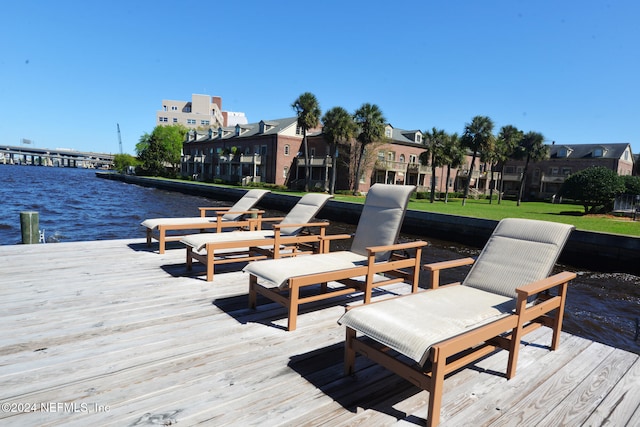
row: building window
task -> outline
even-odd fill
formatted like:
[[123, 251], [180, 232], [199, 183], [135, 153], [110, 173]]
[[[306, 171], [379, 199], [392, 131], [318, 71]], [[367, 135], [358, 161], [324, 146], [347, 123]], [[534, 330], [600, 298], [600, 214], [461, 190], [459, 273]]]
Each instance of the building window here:
[[409, 156], [409, 163], [413, 164], [417, 163], [417, 156], [412, 154], [412, 155]]
[[171, 106], [171, 110], [173, 111], [177, 111], [178, 109], [178, 107], [176, 106]]
[[562, 169], [562, 173], [564, 176], [568, 176], [570, 175], [572, 170], [571, 169], [571, 168], [566, 167]]
[[166, 117], [159, 117], [159, 122], [168, 122], [168, 118]]
[[384, 161], [385, 159], [385, 155], [384, 151], [379, 151], [378, 154], [378, 161]]
[[285, 156], [289, 156], [290, 154], [290, 144], [289, 146], [288, 144], [284, 146], [284, 154]]
[[594, 149], [593, 156], [596, 157], [603, 157], [603, 149], [599, 148], [598, 149]]
[[209, 125], [210, 123], [210, 121], [208, 120], [201, 120], [201, 125]]
[[303, 135], [303, 132], [301, 127], [300, 126], [296, 126], [296, 132], [295, 130], [296, 135]]
[[405, 158], [404, 154], [401, 154], [399, 158], [399, 162], [401, 163], [405, 163]]
[[283, 178], [286, 178], [288, 174], [289, 169], [286, 165], [283, 169]]
[[315, 156], [315, 148], [311, 148], [310, 151], [310, 156], [313, 157]]
[[187, 124], [191, 124], [194, 125], [196, 124], [196, 120], [194, 119], [187, 119]]
[[415, 142], [420, 143], [422, 143], [422, 134], [420, 133], [416, 133], [416, 135]]
[[388, 127], [385, 131], [385, 137], [390, 138], [391, 138], [392, 134], [392, 130], [389, 128]]
[[178, 121], [178, 119], [174, 117], [172, 120], [173, 123], [177, 123]]

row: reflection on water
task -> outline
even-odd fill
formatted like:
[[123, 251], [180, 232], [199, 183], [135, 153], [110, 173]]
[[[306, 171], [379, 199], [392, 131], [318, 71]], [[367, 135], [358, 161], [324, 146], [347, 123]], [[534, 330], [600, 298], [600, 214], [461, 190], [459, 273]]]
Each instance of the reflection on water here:
[[[40, 226], [49, 242], [100, 240], [144, 237], [144, 232], [139, 223], [146, 218], [198, 215], [198, 207], [229, 204], [205, 198], [147, 188], [99, 178], [90, 170], [0, 165], [1, 200], [0, 207], [0, 244], [15, 244], [21, 242], [20, 223], [20, 211], [37, 210], [40, 215]], [[640, 354], [640, 340], [637, 336], [640, 316], [640, 277], [628, 274], [587, 271], [566, 266], [558, 266], [558, 270], [576, 271], [579, 277], [570, 284], [563, 328], [567, 332]], [[480, 249], [428, 238], [429, 246], [423, 253], [424, 263], [477, 255]], [[467, 270], [461, 268], [445, 272], [441, 276], [443, 284], [462, 280]], [[331, 233], [352, 233], [356, 230], [352, 225], [333, 223]], [[402, 235], [401, 239], [416, 240], [418, 236]], [[426, 277], [422, 274], [421, 285], [426, 286]], [[342, 242], [343, 247], [348, 247], [349, 242]], [[282, 213], [270, 212], [274, 216]]]

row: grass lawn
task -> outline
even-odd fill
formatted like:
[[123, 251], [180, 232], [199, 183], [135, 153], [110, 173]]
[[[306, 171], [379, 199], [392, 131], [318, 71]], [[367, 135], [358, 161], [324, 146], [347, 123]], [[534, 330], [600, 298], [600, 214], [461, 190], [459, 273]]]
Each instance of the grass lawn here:
[[[462, 199], [449, 199], [448, 204], [441, 201], [430, 203], [428, 199], [410, 199], [409, 209], [454, 215], [497, 220], [509, 217], [514, 217], [535, 219], [572, 224], [578, 229], [583, 230], [627, 235], [640, 236], [640, 221], [633, 221], [628, 217], [621, 217], [609, 215], [584, 215], [584, 209], [581, 205], [569, 204], [553, 204], [545, 202], [522, 202], [519, 207], [514, 200], [503, 200], [499, 205], [495, 199], [491, 205], [487, 199], [467, 199], [466, 205], [462, 207]], [[363, 203], [364, 197], [336, 195], [334, 199], [355, 202]]]
[[[584, 209], [581, 205], [569, 204], [553, 204], [546, 202], [522, 202], [519, 208], [514, 200], [503, 200], [499, 205], [495, 199], [491, 205], [487, 199], [467, 199], [466, 205], [462, 207], [462, 199], [449, 198], [448, 204], [438, 200], [432, 204], [428, 199], [411, 199], [408, 209], [462, 216], [498, 220], [509, 217], [514, 217], [535, 219], [572, 224], [578, 229], [582, 230], [636, 236], [640, 236], [640, 221], [634, 221], [629, 217], [621, 217], [610, 215], [584, 215]], [[333, 196], [335, 200], [363, 203], [366, 197], [362, 196], [338, 195]], [[239, 187], [230, 185], [200, 183], [196, 184], [235, 188]], [[290, 192], [272, 191], [276, 193], [304, 195], [302, 192]], [[184, 180], [169, 179], [154, 177], [156, 179], [180, 182], [184, 183]]]

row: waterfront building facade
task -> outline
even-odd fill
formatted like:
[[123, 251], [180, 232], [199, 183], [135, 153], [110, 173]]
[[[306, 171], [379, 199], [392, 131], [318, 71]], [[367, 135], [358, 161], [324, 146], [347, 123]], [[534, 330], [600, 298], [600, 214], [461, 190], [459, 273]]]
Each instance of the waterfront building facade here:
[[[621, 176], [634, 174], [634, 157], [629, 143], [593, 144], [554, 144], [548, 145], [550, 157], [541, 161], [530, 163], [527, 172], [523, 193], [526, 199], [552, 199], [558, 194], [563, 183], [570, 175], [590, 167], [599, 166], [612, 170]], [[509, 160], [503, 171], [504, 191], [507, 196], [517, 194], [525, 164], [524, 160], [519, 161]]]
[[206, 129], [210, 128], [215, 129], [222, 126], [234, 126], [237, 124], [247, 124], [245, 113], [222, 111], [222, 97], [197, 94], [192, 94], [192, 101], [162, 100], [162, 109], [156, 112], [156, 123], [159, 125], [173, 125], [180, 124], [190, 129]]
[[[183, 145], [181, 174], [200, 181], [216, 181], [246, 184], [253, 182], [269, 183], [295, 189], [304, 189], [306, 167], [301, 129], [297, 125], [297, 116], [273, 120], [263, 120], [259, 122], [190, 131]], [[502, 167], [492, 169], [477, 158], [473, 170], [473, 176], [469, 176], [472, 156], [468, 154], [460, 168], [451, 168], [447, 177], [447, 167], [437, 167], [432, 181], [432, 168], [420, 163], [420, 156], [425, 150], [422, 131], [398, 129], [389, 124], [385, 128], [385, 140], [367, 147], [358, 189], [364, 193], [375, 183], [417, 186], [418, 191], [429, 192], [433, 182], [436, 193], [463, 191], [466, 181], [470, 180], [470, 198], [499, 192], [499, 180], [502, 174], [504, 197], [517, 197], [525, 164], [524, 160], [510, 160]], [[634, 157], [629, 143], [613, 144], [549, 144], [550, 159], [529, 163], [523, 194], [525, 200], [553, 199], [568, 176], [591, 166], [604, 166], [621, 175], [632, 175], [634, 170]], [[309, 154], [310, 188], [328, 189], [333, 167], [333, 161], [329, 147], [320, 128], [307, 131]], [[336, 190], [352, 189], [356, 166], [353, 153], [356, 146], [339, 146], [336, 168]]]

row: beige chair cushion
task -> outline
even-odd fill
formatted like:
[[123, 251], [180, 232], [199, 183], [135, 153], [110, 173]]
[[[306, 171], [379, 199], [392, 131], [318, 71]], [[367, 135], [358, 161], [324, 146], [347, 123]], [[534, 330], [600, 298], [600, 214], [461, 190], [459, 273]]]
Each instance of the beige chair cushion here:
[[[283, 219], [280, 223], [281, 225], [292, 224], [300, 224], [310, 222], [318, 213], [332, 196], [327, 194], [317, 193], [308, 193], [303, 196]], [[282, 227], [281, 231], [283, 235], [296, 235], [301, 231], [301, 227]]]
[[512, 298], [516, 297], [516, 290], [519, 286], [539, 280], [549, 276], [574, 226], [570, 225], [550, 222], [524, 219], [510, 218], [500, 221], [462, 284]]
[[362, 333], [412, 359], [422, 365], [426, 362], [432, 345], [452, 337], [456, 336], [510, 314], [516, 303], [513, 299], [466, 286], [456, 286], [444, 287], [434, 291], [424, 291], [371, 304], [355, 307], [345, 313], [338, 322]]
[[188, 235], [181, 238], [180, 242], [186, 245], [191, 246], [194, 250], [199, 251], [203, 249], [208, 243], [216, 243], [239, 242], [260, 239], [268, 239], [274, 237], [274, 230], [257, 230], [255, 231], [237, 231], [217, 233], [204, 233]]
[[[245, 212], [253, 208], [263, 196], [270, 192], [269, 190], [254, 189], [248, 191], [233, 205], [229, 209], [229, 213], [223, 215], [222, 219], [226, 221], [238, 221], [243, 214], [234, 212]], [[176, 218], [156, 218], [144, 220], [141, 225], [150, 229], [154, 229], [161, 225], [179, 225], [200, 224], [208, 222], [217, 223], [217, 217], [178, 217]]]
[[262, 261], [250, 263], [242, 269], [244, 272], [252, 274], [267, 282], [282, 289], [288, 287], [288, 278], [353, 268], [354, 266], [366, 263], [367, 258], [349, 251], [339, 251], [330, 253]]
[[228, 213], [222, 216], [223, 220], [228, 221], [238, 221], [243, 214], [233, 213], [236, 212], [245, 212], [249, 210], [255, 206], [266, 194], [270, 192], [269, 190], [253, 189], [248, 191], [232, 206], [230, 208]]
[[[207, 243], [219, 243], [236, 242], [241, 243], [249, 240], [274, 238], [275, 234], [273, 230], [258, 230], [256, 231], [235, 231], [220, 233], [203, 233], [183, 236], [180, 242], [191, 247], [197, 251], [203, 249]], [[330, 195], [315, 193], [309, 193], [302, 197], [279, 224], [302, 224], [310, 222], [332, 196]], [[283, 227], [281, 230], [281, 235], [286, 236], [295, 236], [301, 231], [302, 227]]]
[[194, 225], [206, 223], [217, 223], [217, 217], [181, 217], [177, 218], [161, 218], [147, 219], [140, 224], [147, 228], [152, 229], [156, 228], [161, 225], [188, 225], [192, 224]]
[[[368, 192], [350, 250], [355, 253], [365, 256], [367, 255], [366, 247], [391, 245], [396, 243], [406, 211], [410, 196], [416, 187], [409, 185], [405, 186], [382, 184], [374, 184]], [[386, 261], [390, 255], [390, 252], [377, 254], [376, 261]]]

